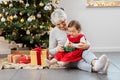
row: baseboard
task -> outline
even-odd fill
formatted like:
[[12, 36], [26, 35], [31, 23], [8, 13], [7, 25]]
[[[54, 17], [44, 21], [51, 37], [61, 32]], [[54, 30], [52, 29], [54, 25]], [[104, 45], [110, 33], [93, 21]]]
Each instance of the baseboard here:
[[90, 47], [91, 51], [96, 52], [120, 52], [120, 47], [91, 47], [91, 49]]

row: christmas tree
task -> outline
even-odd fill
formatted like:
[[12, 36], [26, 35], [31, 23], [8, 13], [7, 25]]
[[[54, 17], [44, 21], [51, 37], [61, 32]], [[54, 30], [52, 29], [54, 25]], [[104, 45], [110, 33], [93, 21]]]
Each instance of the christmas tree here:
[[44, 48], [48, 47], [49, 32], [50, 30], [53, 26], [50, 20], [50, 16], [52, 12], [53, 12], [56, 7], [55, 4], [57, 5], [59, 2], [59, 0], [55, 0], [54, 6], [52, 0], [14, 0], [6, 1], [2, 0], [4, 1], [1, 3], [0, 4], [0, 28], [2, 32], [2, 36], [3, 36], [10, 41], [15, 41], [17, 43], [22, 43], [27, 47], [35, 47], [37, 46], [46, 47]]

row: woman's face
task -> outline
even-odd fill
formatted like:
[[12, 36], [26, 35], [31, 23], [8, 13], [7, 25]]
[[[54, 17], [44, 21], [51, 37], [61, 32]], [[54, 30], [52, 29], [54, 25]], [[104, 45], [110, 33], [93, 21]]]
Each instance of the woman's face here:
[[61, 21], [61, 22], [56, 24], [57, 27], [61, 30], [67, 30], [67, 21], [65, 20], [66, 21]]

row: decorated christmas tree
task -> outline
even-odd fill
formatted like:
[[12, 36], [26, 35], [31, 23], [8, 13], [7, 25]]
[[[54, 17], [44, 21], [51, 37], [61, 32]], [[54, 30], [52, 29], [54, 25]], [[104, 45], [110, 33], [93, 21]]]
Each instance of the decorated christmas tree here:
[[0, 29], [2, 32], [2, 34], [0, 34], [10, 41], [15, 41], [16, 43], [20, 43], [24, 44], [24, 47], [35, 47], [37, 46], [46, 47], [44, 48], [48, 47], [49, 32], [53, 26], [50, 20], [50, 16], [52, 12], [53, 12], [56, 7], [56, 6], [59, 2], [59, 0], [54, 0], [54, 2], [51, 0], [15, 0], [5, 1], [3, 0], [2, 4], [1, 2], [0, 5]]

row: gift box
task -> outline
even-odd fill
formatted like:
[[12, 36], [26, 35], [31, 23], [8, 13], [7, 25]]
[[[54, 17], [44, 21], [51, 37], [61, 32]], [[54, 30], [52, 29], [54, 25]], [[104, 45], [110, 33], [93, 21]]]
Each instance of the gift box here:
[[28, 55], [23, 55], [18, 58], [18, 63], [21, 64], [27, 64], [31, 62], [30, 56]]
[[33, 65], [37, 65], [46, 66], [46, 64], [45, 60], [47, 57], [47, 49], [36, 48], [30, 51], [31, 63]]
[[8, 55], [8, 61], [12, 63], [18, 63], [18, 59], [21, 55], [22, 57], [22, 54], [18, 52], [11, 54]]
[[41, 66], [47, 66], [47, 64], [45, 60], [48, 58], [48, 50], [46, 49], [42, 49], [41, 60]]

